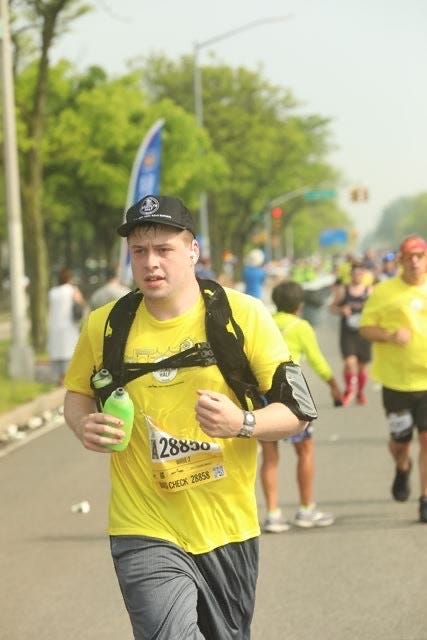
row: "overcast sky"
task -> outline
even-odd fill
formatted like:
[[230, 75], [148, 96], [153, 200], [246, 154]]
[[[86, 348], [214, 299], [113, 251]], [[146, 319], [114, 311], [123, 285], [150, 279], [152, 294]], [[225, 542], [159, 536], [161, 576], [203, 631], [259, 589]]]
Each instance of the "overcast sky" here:
[[[332, 119], [331, 129], [336, 150], [330, 160], [344, 173], [346, 181], [338, 194], [362, 234], [373, 227], [385, 206], [400, 196], [412, 196], [427, 190], [427, 84], [425, 79], [427, 64], [427, 0], [217, 0], [209, 2], [200, 0], [94, 0], [96, 10], [75, 22], [72, 31], [61, 38], [54, 50], [54, 60], [63, 55], [83, 69], [95, 62], [113, 74], [125, 72], [127, 60], [140, 55], [163, 53], [172, 59], [192, 52], [195, 42], [202, 43], [251, 22], [277, 16], [290, 16], [286, 21], [259, 25], [203, 48], [200, 53], [201, 64], [207, 60], [211, 50], [220, 61], [232, 66], [242, 65], [253, 70], [261, 67], [266, 78], [274, 83], [290, 89], [301, 105], [301, 111], [319, 114]], [[367, 204], [351, 204], [348, 197], [349, 186], [361, 183], [369, 188], [370, 198]]]

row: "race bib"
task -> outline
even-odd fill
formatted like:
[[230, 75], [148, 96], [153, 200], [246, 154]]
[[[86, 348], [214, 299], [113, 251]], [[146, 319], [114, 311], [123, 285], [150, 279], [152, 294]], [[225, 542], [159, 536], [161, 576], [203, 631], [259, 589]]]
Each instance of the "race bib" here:
[[361, 313], [354, 313], [346, 317], [346, 324], [348, 328], [355, 330], [359, 328], [361, 316]]
[[411, 413], [408, 411], [398, 413], [392, 413], [388, 414], [388, 421], [391, 434], [395, 436], [401, 436], [405, 434], [410, 431], [413, 425], [413, 421]]
[[160, 429], [149, 416], [145, 415], [146, 424], [149, 434], [151, 453], [152, 477], [157, 488], [163, 491], [173, 492], [191, 489], [202, 484], [222, 479], [226, 476], [222, 450], [219, 444], [205, 441], [179, 439]]

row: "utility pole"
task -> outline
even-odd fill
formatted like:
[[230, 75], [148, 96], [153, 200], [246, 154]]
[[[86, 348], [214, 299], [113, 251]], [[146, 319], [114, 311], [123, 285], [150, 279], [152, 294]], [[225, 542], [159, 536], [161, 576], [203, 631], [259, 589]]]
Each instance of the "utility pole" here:
[[15, 114], [14, 87], [12, 67], [12, 59], [8, 7], [8, 0], [0, 0], [0, 46], [3, 120], [4, 126], [4, 153], [6, 202], [8, 226], [9, 251], [9, 274], [11, 305], [11, 322], [12, 340], [9, 355], [9, 373], [12, 379], [34, 379], [34, 361], [32, 349], [29, 345], [27, 336], [28, 330], [26, 312], [25, 282], [21, 209]]
[[[198, 55], [200, 50], [204, 43], [199, 44], [195, 43], [193, 53], [193, 86], [196, 121], [199, 127], [203, 127], [203, 110], [202, 87], [202, 81], [201, 70], [199, 64]], [[199, 195], [200, 221], [201, 251], [204, 258], [211, 258], [209, 225], [208, 206], [207, 193], [203, 190]]]

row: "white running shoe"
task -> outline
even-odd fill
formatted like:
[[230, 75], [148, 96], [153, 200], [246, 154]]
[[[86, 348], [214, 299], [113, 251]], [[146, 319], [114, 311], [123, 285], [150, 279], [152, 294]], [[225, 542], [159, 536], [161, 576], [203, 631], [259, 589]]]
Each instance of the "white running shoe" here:
[[315, 505], [311, 508], [307, 509], [299, 509], [296, 515], [295, 520], [295, 524], [300, 527], [306, 528], [317, 527], [324, 527], [332, 525], [335, 520], [335, 516], [331, 513], [323, 512], [319, 511]]
[[281, 533], [290, 530], [290, 524], [283, 519], [281, 511], [277, 510], [276, 512], [268, 514], [262, 526], [263, 532], [274, 533]]

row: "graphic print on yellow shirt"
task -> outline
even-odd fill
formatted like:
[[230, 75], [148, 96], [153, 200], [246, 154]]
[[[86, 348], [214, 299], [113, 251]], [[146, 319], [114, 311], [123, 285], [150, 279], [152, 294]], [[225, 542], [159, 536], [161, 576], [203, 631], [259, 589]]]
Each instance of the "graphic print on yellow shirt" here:
[[190, 489], [196, 486], [224, 478], [225, 474], [223, 453], [219, 444], [202, 440], [179, 439], [161, 430], [147, 414], [145, 418], [150, 440], [151, 459], [153, 479], [157, 488], [170, 492]]

